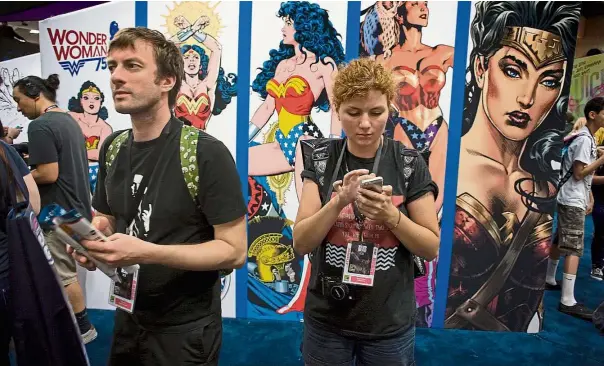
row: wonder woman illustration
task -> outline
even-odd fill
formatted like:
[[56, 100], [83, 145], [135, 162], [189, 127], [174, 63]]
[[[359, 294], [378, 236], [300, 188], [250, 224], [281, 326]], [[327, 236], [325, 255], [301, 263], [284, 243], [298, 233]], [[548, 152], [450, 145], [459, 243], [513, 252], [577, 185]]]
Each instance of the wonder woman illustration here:
[[[270, 51], [271, 58], [264, 62], [260, 72], [253, 81], [252, 89], [265, 100], [252, 116], [249, 136], [251, 141], [268, 122], [272, 115], [276, 112], [278, 117], [278, 129], [275, 142], [251, 147], [249, 151], [249, 176], [259, 175], [263, 176], [295, 171], [297, 192], [300, 197], [302, 183], [299, 174], [302, 170], [301, 151], [298, 143], [299, 139], [323, 137], [322, 133], [309, 116], [313, 108], [326, 112], [330, 111], [332, 81], [337, 72], [337, 65], [344, 61], [344, 52], [339, 36], [332, 24], [326, 11], [316, 4], [290, 1], [282, 3], [277, 15], [285, 22], [281, 30], [283, 37], [278, 49]], [[336, 111], [331, 111], [332, 120], [331, 135], [341, 137], [341, 127]]]
[[542, 301], [552, 230], [552, 220], [559, 172], [552, 167], [559, 165], [567, 101], [580, 9], [580, 2], [484, 2], [476, 3], [476, 14], [470, 28], [473, 47], [469, 59], [463, 132], [461, 147], [453, 248], [445, 327], [494, 331], [538, 332], [542, 325]]
[[[424, 44], [422, 40], [422, 30], [429, 25], [429, 9], [426, 1], [379, 1], [362, 11], [361, 15], [366, 15], [361, 24], [361, 38], [360, 55], [371, 56], [392, 70], [397, 84], [397, 92], [385, 133], [394, 139], [400, 141], [408, 147], [417, 149], [427, 161], [431, 175], [441, 192], [436, 199], [437, 214], [441, 210], [443, 199], [446, 155], [448, 138], [448, 126], [440, 106], [440, 94], [446, 83], [446, 73], [453, 65], [454, 48], [443, 44], [432, 46]], [[418, 309], [417, 325], [430, 327], [431, 323], [436, 281], [437, 260], [426, 263], [426, 275], [415, 280], [416, 298]]]
[[[393, 104], [393, 112], [387, 127], [387, 134], [409, 147], [414, 148], [421, 152], [428, 162], [431, 174], [438, 186], [440, 192], [444, 192], [444, 182], [448, 127], [440, 107], [440, 93], [446, 83], [446, 73], [453, 65], [454, 48], [447, 45], [428, 46], [422, 42], [422, 30], [429, 25], [429, 9], [426, 1], [397, 1], [391, 2], [381, 1], [364, 10], [365, 18], [361, 24], [361, 55], [374, 57], [393, 71], [398, 92]], [[437, 211], [441, 209], [443, 196], [439, 195], [436, 200]]]
[[[315, 3], [291, 1], [281, 3], [277, 16], [283, 20], [282, 39], [278, 49], [274, 49], [269, 52], [270, 58], [264, 62], [252, 84], [252, 90], [259, 94], [263, 101], [251, 118], [249, 133], [250, 146], [249, 153], [249, 175], [254, 178], [249, 187], [255, 187], [265, 177], [295, 172], [294, 179], [297, 195], [300, 196], [302, 186], [300, 174], [303, 168], [303, 163], [299, 143], [300, 139], [324, 137], [323, 133], [311, 119], [311, 112], [314, 108], [319, 111], [331, 112], [331, 136], [341, 137], [341, 125], [336, 112], [330, 109], [332, 94], [332, 81], [337, 72], [337, 66], [344, 61], [344, 52], [339, 35], [329, 18], [328, 12]], [[277, 311], [282, 314], [291, 311], [302, 312], [310, 266], [306, 256], [304, 260], [303, 280], [289, 305]], [[278, 120], [270, 142], [258, 144], [253, 140], [276, 112]], [[289, 267], [289, 273], [283, 272], [283, 277], [295, 277]], [[272, 202], [272, 208], [278, 205]]]
[[93, 81], [85, 81], [82, 85], [77, 95], [69, 100], [68, 105], [69, 114], [77, 121], [82, 130], [86, 140], [86, 146], [89, 161], [98, 161], [100, 148], [103, 142], [113, 131], [112, 127], [106, 122], [108, 115], [107, 108], [102, 105], [105, 99], [104, 94]]
[[[210, 18], [202, 15], [192, 25], [184, 16], [180, 15], [174, 18], [174, 24], [179, 30], [170, 40], [180, 45], [181, 52], [183, 56], [185, 74], [180, 90], [177, 96], [175, 111], [175, 116], [187, 121], [191, 125], [205, 131], [212, 115], [219, 115], [231, 101], [232, 97], [236, 95], [236, 85], [237, 77], [232, 72], [225, 76], [224, 68], [220, 67], [222, 51], [222, 46], [214, 37], [202, 30], [210, 24]], [[203, 48], [196, 44], [182, 44], [192, 37], [211, 52], [209, 58]]]

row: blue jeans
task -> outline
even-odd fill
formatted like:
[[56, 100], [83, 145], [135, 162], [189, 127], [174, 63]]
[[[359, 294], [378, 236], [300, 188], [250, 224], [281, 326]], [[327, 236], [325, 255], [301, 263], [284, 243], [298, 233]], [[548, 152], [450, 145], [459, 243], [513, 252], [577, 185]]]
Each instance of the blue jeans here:
[[393, 338], [374, 340], [359, 340], [343, 336], [312, 326], [305, 321], [302, 351], [304, 360], [306, 366], [349, 366], [353, 365], [362, 366], [414, 366], [415, 325], [411, 324], [403, 333]]
[[9, 310], [9, 293], [8, 280], [0, 279], [0, 366], [6, 366], [10, 365], [9, 356], [9, 346], [12, 335], [11, 332], [12, 327], [11, 316]]

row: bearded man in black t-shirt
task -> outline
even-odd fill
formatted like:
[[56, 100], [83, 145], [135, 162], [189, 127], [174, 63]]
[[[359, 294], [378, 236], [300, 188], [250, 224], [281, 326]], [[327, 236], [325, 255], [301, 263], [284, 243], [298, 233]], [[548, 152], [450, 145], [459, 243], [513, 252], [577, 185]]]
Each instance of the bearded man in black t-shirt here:
[[[181, 169], [180, 141], [183, 123], [171, 114], [184, 73], [182, 57], [177, 47], [157, 31], [139, 27], [122, 29], [111, 42], [107, 59], [115, 107], [118, 112], [131, 115], [133, 129], [115, 152], [111, 144], [123, 131], [116, 132], [107, 138], [100, 152], [98, 181], [92, 205], [98, 213], [92, 223], [110, 237], [108, 242], [83, 242], [93, 257], [116, 267], [140, 264], [133, 314], [118, 308], [109, 365], [217, 365], [222, 333], [219, 270], [239, 268], [245, 263], [247, 244], [245, 215], [246, 211], [239, 179], [232, 156], [223, 143], [203, 132], [199, 132], [195, 154], [198, 168], [198, 192], [195, 201], [191, 197]], [[88, 260], [74, 253], [78, 261], [90, 269], [94, 268]], [[110, 148], [111, 165], [107, 168], [105, 159]]]

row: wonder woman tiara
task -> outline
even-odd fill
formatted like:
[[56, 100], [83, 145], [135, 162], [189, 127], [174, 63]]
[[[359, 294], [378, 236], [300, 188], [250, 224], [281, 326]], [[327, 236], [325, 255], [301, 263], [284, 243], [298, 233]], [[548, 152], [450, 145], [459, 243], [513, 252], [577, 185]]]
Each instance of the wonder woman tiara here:
[[91, 86], [86, 89], [82, 91], [82, 95], [86, 93], [92, 93], [101, 94], [98, 88], [94, 87], [95, 86]]
[[500, 44], [512, 47], [520, 51], [529, 58], [537, 69], [553, 63], [566, 60], [562, 47], [561, 37], [550, 32], [528, 27], [506, 27], [505, 34]]

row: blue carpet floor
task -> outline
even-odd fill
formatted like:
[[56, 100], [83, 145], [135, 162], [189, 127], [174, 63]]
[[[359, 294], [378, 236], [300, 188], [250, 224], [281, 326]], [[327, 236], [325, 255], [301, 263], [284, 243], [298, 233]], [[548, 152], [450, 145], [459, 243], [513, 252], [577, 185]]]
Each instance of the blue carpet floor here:
[[[572, 365], [589, 366], [604, 365], [604, 336], [600, 335], [592, 323], [580, 320], [558, 312], [559, 292], [547, 292], [545, 298], [545, 320], [544, 331], [538, 334], [498, 333], [492, 332], [474, 332], [451, 330], [417, 329], [416, 356], [418, 366], [433, 365], [502, 365], [509, 366], [532, 365]], [[302, 323], [292, 322], [225, 319], [223, 342], [220, 365], [231, 366], [276, 366], [303, 365], [299, 350], [302, 328]], [[575, 298], [594, 308], [604, 300], [604, 283], [591, 279], [588, 274], [591, 267], [590, 246], [593, 229], [593, 222], [589, 218], [586, 227], [586, 253], [582, 260], [576, 284]], [[89, 310], [91, 320], [98, 330], [100, 336], [87, 347], [92, 366], [106, 365], [109, 349], [113, 324], [113, 311]]]

